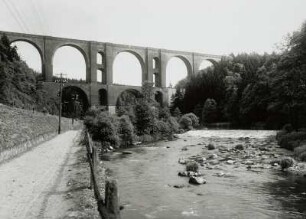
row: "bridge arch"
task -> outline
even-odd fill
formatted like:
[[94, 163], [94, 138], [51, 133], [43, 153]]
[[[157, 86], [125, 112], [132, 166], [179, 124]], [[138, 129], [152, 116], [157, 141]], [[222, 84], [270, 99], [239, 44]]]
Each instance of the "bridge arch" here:
[[209, 59], [203, 59], [200, 63], [198, 70], [197, 68], [196, 71], [200, 71], [205, 69], [209, 67], [213, 67], [214, 66], [216, 61]]
[[173, 86], [180, 80], [192, 74], [192, 66], [188, 59], [186, 57], [179, 55], [175, 55], [171, 57], [168, 60], [166, 68], [166, 87], [171, 87], [170, 84]]
[[[114, 58], [112, 67], [113, 69], [113, 75], [114, 79], [113, 83], [136, 86], [141, 86], [145, 78], [144, 73], [145, 75], [145, 63], [141, 55], [134, 51], [130, 50], [122, 50], [116, 54]], [[135, 73], [131, 72], [131, 73], [125, 71], [129, 71], [135, 71]], [[125, 65], [124, 70], [123, 69], [122, 65]], [[127, 70], [126, 70], [127, 68], [131, 68]], [[126, 77], [123, 79], [124, 75]], [[129, 82], [124, 82], [127, 81]]]
[[12, 46], [16, 46], [18, 55], [20, 56], [21, 60], [25, 62], [28, 66], [29, 68], [33, 69], [36, 74], [39, 74], [39, 77], [35, 77], [39, 80], [43, 80], [43, 58], [41, 52], [38, 47], [36, 47], [33, 43], [29, 43], [28, 40], [13, 40], [15, 41], [11, 41], [10, 44]]
[[35, 47], [39, 54], [41, 59], [41, 63], [43, 64], [44, 60], [43, 51], [42, 49], [38, 44], [31, 40], [22, 38], [15, 38], [17, 39], [10, 40], [10, 44], [12, 44], [18, 42], [24, 42], [28, 43], [34, 47]]
[[62, 110], [63, 116], [70, 117], [82, 117], [90, 106], [89, 101], [88, 95], [85, 90], [84, 90], [80, 87], [72, 85], [70, 86], [65, 86], [62, 91]]
[[[53, 77], [54, 75], [54, 67], [55, 61], [59, 62], [60, 63], [56, 63], [61, 67], [58, 68], [64, 68], [64, 70], [57, 70], [61, 72], [57, 72], [59, 73], [71, 73], [71, 75], [67, 77], [73, 79], [81, 79], [85, 81], [89, 80], [88, 79], [88, 72], [87, 74], [88, 63], [87, 56], [84, 50], [80, 47], [74, 44], [62, 44], [62, 45], [55, 47], [52, 56], [51, 63], [52, 61], [53, 71]], [[73, 61], [77, 61], [75, 63], [80, 67], [73, 69], [75, 65], [69, 65], [65, 64], [65, 62], [73, 57]], [[66, 58], [62, 58], [57, 60], [56, 57], [59, 56], [57, 55], [62, 56], [62, 51], [63, 51], [67, 53], [71, 53], [73, 55]], [[79, 72], [79, 78], [76, 78], [73, 74], [77, 72]], [[84, 62], [84, 66], [83, 67], [82, 62], [81, 60], [85, 61]], [[83, 68], [82, 72], [79, 68]], [[68, 71], [67, 69], [68, 66]]]
[[130, 88], [123, 91], [118, 95], [117, 100], [116, 107], [124, 107], [132, 105], [135, 105], [138, 98], [141, 98], [142, 96], [141, 92], [139, 90], [133, 89]]

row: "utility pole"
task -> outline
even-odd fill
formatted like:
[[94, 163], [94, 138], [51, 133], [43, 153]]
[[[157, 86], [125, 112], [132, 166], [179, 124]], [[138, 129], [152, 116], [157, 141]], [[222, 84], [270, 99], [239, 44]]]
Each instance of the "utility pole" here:
[[63, 73], [58, 74], [60, 75], [60, 78], [55, 80], [55, 82], [60, 84], [60, 87], [58, 95], [59, 97], [59, 119], [58, 130], [58, 134], [62, 133], [61, 132], [61, 122], [62, 106], [62, 91], [63, 83], [66, 83], [67, 81], [67, 80], [63, 78], [64, 73], [63, 75]]

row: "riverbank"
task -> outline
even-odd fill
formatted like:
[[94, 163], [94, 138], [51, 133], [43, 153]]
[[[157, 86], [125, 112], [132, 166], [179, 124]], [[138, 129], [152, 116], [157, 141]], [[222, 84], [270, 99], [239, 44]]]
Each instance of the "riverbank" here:
[[[105, 166], [108, 168], [107, 173], [118, 180], [121, 204], [125, 205], [121, 216], [128, 219], [147, 218], [171, 218], [181, 219], [191, 216], [195, 218], [250, 218], [304, 218], [306, 214], [305, 204], [306, 200], [306, 178], [293, 174], [289, 171], [282, 171], [279, 165], [270, 162], [284, 156], [291, 156], [292, 152], [279, 148], [274, 137], [276, 132], [270, 131], [238, 130], [196, 130], [177, 135], [178, 139], [174, 141], [163, 141], [149, 144], [145, 147], [140, 146], [125, 150], [119, 150], [108, 153], [103, 156]], [[189, 178], [178, 176], [179, 171], [185, 171], [185, 165], [179, 163], [179, 159], [196, 160], [199, 164], [199, 170], [206, 181], [206, 185], [189, 185]], [[208, 150], [208, 144], [213, 144], [216, 149]]]
[[[94, 196], [94, 191], [90, 187], [90, 179], [91, 177], [89, 164], [87, 160], [87, 153], [86, 146], [82, 144], [81, 136], [75, 150], [73, 155], [75, 159], [70, 168], [68, 177], [69, 179], [67, 185], [69, 189], [68, 193], [66, 194], [67, 198], [71, 200], [73, 204], [69, 211], [71, 211], [67, 218], [86, 219], [99, 219], [100, 215], [97, 209], [97, 204], [96, 200]], [[97, 165], [98, 177], [98, 181], [100, 185], [100, 188], [105, 188], [105, 170], [103, 165]], [[102, 190], [102, 194], [104, 197], [104, 190]]]

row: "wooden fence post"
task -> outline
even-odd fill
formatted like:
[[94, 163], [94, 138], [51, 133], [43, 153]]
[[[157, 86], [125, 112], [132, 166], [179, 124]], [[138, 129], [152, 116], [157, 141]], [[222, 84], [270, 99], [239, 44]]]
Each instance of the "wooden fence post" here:
[[109, 219], [119, 219], [121, 218], [120, 214], [119, 197], [118, 191], [117, 182], [116, 180], [108, 180], [106, 181], [105, 190], [105, 206], [109, 215]]

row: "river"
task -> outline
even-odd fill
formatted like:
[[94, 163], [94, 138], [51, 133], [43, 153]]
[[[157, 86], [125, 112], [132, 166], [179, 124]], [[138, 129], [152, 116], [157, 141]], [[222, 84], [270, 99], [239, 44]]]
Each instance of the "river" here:
[[[121, 204], [125, 207], [122, 211], [122, 219], [140, 219], [147, 218], [170, 219], [195, 218], [306, 218], [306, 178], [302, 176], [297, 176], [288, 172], [281, 171], [279, 167], [270, 165], [268, 161], [275, 157], [290, 154], [290, 152], [279, 148], [274, 139], [275, 131], [233, 130], [201, 130], [192, 131], [179, 135], [179, 139], [172, 141], [163, 141], [142, 147], [136, 147], [128, 150], [133, 154], [124, 154], [120, 151], [112, 152], [103, 156], [105, 165], [108, 169], [107, 173], [118, 180]], [[217, 155], [217, 164], [211, 165], [203, 165], [200, 169], [207, 181], [205, 185], [189, 185], [188, 178], [178, 176], [178, 171], [185, 170], [185, 166], [178, 163], [179, 158], [186, 158], [196, 155], [200, 155], [207, 158], [213, 153]], [[242, 152], [237, 151], [221, 152], [217, 148], [232, 148], [238, 144], [242, 144], [246, 149]], [[251, 158], [255, 162], [251, 169], [246, 168], [244, 157]], [[210, 143], [216, 144], [217, 150], [209, 151], [205, 146]], [[236, 162], [232, 165], [223, 161], [224, 157], [229, 157]], [[175, 188], [174, 185], [180, 185], [184, 188]], [[259, 150], [261, 146], [269, 149]]]

